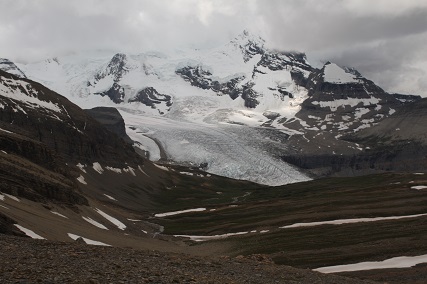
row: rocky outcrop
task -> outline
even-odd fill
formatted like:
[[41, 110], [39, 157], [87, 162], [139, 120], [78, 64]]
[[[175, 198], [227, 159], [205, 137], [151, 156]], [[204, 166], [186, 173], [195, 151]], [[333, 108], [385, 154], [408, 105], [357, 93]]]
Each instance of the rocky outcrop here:
[[118, 104], [124, 102], [125, 92], [123, 87], [116, 83], [114, 83], [111, 88], [106, 91], [98, 93], [94, 93], [95, 95], [106, 96], [110, 98], [114, 103]]
[[[152, 87], [148, 87], [139, 91], [135, 97], [131, 99], [129, 99], [129, 102], [139, 102], [152, 108], [155, 109], [159, 106], [157, 105], [165, 104], [166, 107], [169, 108], [172, 106], [172, 97], [168, 95], [160, 94], [157, 90]], [[164, 113], [159, 110], [160, 114]]]
[[98, 107], [94, 108], [85, 110], [88, 114], [94, 118], [107, 129], [122, 138], [129, 143], [133, 143], [129, 137], [126, 132], [125, 123], [120, 113], [116, 108], [110, 107]]

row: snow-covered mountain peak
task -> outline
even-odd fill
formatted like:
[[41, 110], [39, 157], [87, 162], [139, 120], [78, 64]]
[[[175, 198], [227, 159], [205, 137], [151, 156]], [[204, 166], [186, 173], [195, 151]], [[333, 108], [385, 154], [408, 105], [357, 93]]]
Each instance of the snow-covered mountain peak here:
[[0, 70], [2, 70], [9, 73], [17, 76], [21, 78], [26, 78], [26, 76], [13, 62], [9, 60], [4, 58], [0, 58]]
[[258, 36], [254, 35], [250, 33], [246, 30], [244, 30], [241, 34], [231, 41], [231, 45], [232, 44], [240, 49], [243, 55], [244, 61], [247, 62], [254, 56], [258, 54], [262, 55], [263, 54], [264, 54], [266, 50], [264, 46], [265, 44], [265, 40]]

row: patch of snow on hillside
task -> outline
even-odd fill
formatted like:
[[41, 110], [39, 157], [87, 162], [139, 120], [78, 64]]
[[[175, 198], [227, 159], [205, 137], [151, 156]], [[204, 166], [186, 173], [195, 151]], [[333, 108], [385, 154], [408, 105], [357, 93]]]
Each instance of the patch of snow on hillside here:
[[121, 169], [112, 167], [106, 166], [106, 169], [110, 171], [112, 171], [119, 174], [123, 172], [122, 171]]
[[14, 224], [15, 228], [16, 226], [17, 228], [28, 236], [34, 239], [46, 239], [37, 234], [33, 231], [22, 226], [18, 224]]
[[98, 222], [94, 220], [89, 217], [84, 217], [82, 216], [83, 219], [93, 225], [99, 228], [106, 230], [108, 230], [108, 228]]
[[419, 264], [423, 263], [427, 263], [427, 253], [426, 255], [412, 256], [407, 256], [395, 257], [381, 261], [376, 261], [356, 263], [352, 264], [340, 265], [325, 267], [317, 268], [312, 270], [324, 273], [333, 273], [354, 271], [358, 271], [378, 269], [406, 268], [413, 267]]
[[87, 181], [86, 183], [84, 176], [80, 175], [77, 179], [79, 182], [85, 185], [87, 185]]
[[85, 173], [87, 173], [85, 169], [83, 169], [87, 166], [80, 163], [79, 162], [76, 166], [82, 171]]
[[7, 133], [12, 134], [13, 132], [0, 128], [0, 131], [6, 132]]
[[427, 189], [427, 186], [419, 185], [421, 186], [412, 186], [411, 189], [414, 189], [418, 190]]
[[102, 194], [105, 196], [109, 199], [115, 201], [116, 201], [118, 200], [113, 197], [109, 195], [105, 194]]
[[68, 218], [68, 217], [58, 212], [54, 211], [49, 211], [53, 214], [59, 216], [63, 218], [69, 219]]
[[4, 201], [5, 199], [4, 195], [0, 193], [0, 201]]
[[127, 168], [123, 168], [123, 170], [124, 172], [132, 174], [134, 176], [136, 176], [135, 171], [132, 167], [128, 166]]
[[5, 196], [17, 202], [20, 202], [20, 199], [14, 196], [9, 194], [3, 193]]
[[337, 65], [333, 63], [332, 63], [325, 65], [324, 74], [324, 81], [327, 82], [338, 84], [355, 83], [359, 83], [360, 81], [353, 74], [349, 73], [348, 73], [343, 69]]
[[188, 213], [193, 212], [199, 212], [206, 211], [206, 208], [196, 208], [194, 209], [190, 209], [178, 211], [168, 212], [155, 214], [154, 216], [157, 217], [164, 217], [176, 215]]
[[102, 174], [104, 170], [103, 169], [101, 165], [97, 162], [94, 162], [93, 165], [93, 169], [99, 173], [100, 174]]
[[85, 243], [89, 245], [106, 246], [111, 246], [111, 245], [101, 242], [97, 241], [82, 237], [81, 236], [70, 233], [68, 233], [68, 235], [71, 239], [76, 240], [80, 238], [82, 238]]
[[126, 225], [122, 223], [122, 222], [115, 218], [111, 216], [97, 208], [93, 209], [99, 214], [105, 218], [116, 226], [121, 230], [122, 230], [126, 229]]
[[336, 225], [347, 224], [365, 222], [374, 222], [379, 221], [396, 220], [410, 218], [415, 218], [425, 216], [427, 216], [427, 213], [425, 214], [408, 215], [400, 216], [381, 217], [365, 218], [343, 219], [334, 220], [326, 221], [311, 222], [305, 223], [297, 223], [290, 225], [279, 227], [282, 229], [294, 228], [301, 227], [307, 227], [325, 225]]

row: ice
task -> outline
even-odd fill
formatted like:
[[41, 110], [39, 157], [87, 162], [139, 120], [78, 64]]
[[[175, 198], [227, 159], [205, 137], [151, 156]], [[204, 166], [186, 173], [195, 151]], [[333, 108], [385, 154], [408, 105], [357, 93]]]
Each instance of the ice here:
[[412, 256], [404, 256], [387, 259], [383, 261], [377, 261], [356, 263], [352, 264], [340, 265], [325, 267], [318, 268], [312, 270], [324, 273], [333, 273], [353, 271], [357, 271], [379, 269], [404, 268], [412, 267], [422, 263], [427, 263], [427, 253], [426, 255]]
[[100, 174], [102, 174], [104, 170], [103, 169], [101, 165], [97, 162], [94, 162], [93, 165], [93, 169], [99, 173]]
[[[148, 116], [138, 113], [132, 113], [130, 109], [121, 108], [120, 111], [126, 122], [131, 121], [133, 126], [139, 122], [153, 138], [161, 142], [164, 150], [169, 158], [177, 162], [190, 162], [197, 166], [204, 163], [208, 165], [206, 172], [238, 179], [242, 179], [270, 185], [280, 185], [289, 183], [309, 180], [309, 178], [290, 165], [275, 157], [287, 149], [285, 144], [267, 140], [257, 129], [252, 127], [223, 124], [210, 124], [197, 121], [193, 122], [181, 120], [174, 118]], [[167, 170], [164, 166], [155, 165], [158, 167]]]
[[85, 185], [87, 185], [87, 182], [86, 182], [84, 177], [81, 175], [76, 179], [79, 181], [79, 182]]
[[175, 215], [187, 213], [192, 212], [199, 212], [206, 211], [206, 208], [198, 208], [194, 209], [190, 209], [178, 211], [168, 212], [155, 214], [154, 216], [157, 217], [165, 217]]
[[82, 238], [86, 244], [90, 245], [105, 246], [112, 246], [102, 242], [96, 241], [82, 237], [81, 236], [70, 233], [68, 233], [68, 235], [71, 239], [76, 240], [79, 238]]
[[42, 237], [31, 230], [28, 229], [18, 224], [14, 224], [15, 228], [16, 226], [17, 228], [28, 236], [34, 239], [46, 239]]
[[93, 225], [99, 228], [106, 230], [108, 230], [108, 228], [98, 222], [94, 220], [89, 217], [84, 217], [82, 216], [83, 219]]
[[111, 216], [97, 208], [93, 209], [99, 214], [105, 218], [116, 226], [121, 230], [122, 230], [126, 229], [126, 225], [122, 223], [122, 222], [115, 218]]
[[423, 214], [408, 215], [400, 216], [380, 217], [366, 218], [344, 219], [333, 220], [327, 221], [312, 222], [306, 223], [297, 223], [290, 225], [279, 227], [282, 229], [294, 228], [301, 227], [307, 227], [325, 225], [336, 225], [347, 224], [365, 222], [372, 222], [381, 221], [396, 220], [410, 218], [415, 218], [425, 216], [427, 216], [427, 213]]
[[69, 219], [68, 218], [68, 217], [58, 212], [54, 211], [49, 211], [53, 214], [59, 216], [63, 218]]

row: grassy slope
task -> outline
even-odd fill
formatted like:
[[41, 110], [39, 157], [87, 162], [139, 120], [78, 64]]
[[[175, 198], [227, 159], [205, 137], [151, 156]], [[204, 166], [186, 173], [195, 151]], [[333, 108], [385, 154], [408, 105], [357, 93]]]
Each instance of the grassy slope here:
[[[227, 204], [215, 206], [216, 210], [172, 216], [165, 218], [159, 218], [155, 221], [165, 226], [165, 234], [210, 235], [234, 232], [269, 229], [269, 233], [263, 234], [255, 233], [213, 242], [233, 247], [229, 253], [233, 255], [259, 253], [270, 254], [276, 263], [310, 268], [370, 260], [380, 260], [394, 256], [427, 254], [427, 217], [399, 220], [340, 225], [328, 225], [313, 227], [286, 229], [281, 229], [277, 227], [297, 223], [352, 218], [404, 215], [427, 213], [427, 191], [411, 189], [414, 185], [427, 185], [427, 179], [424, 175], [404, 174], [389, 174], [385, 174], [348, 178], [329, 178], [279, 187], [245, 190], [252, 193], [236, 203], [238, 207], [231, 207]], [[197, 202], [193, 202], [193, 208], [198, 207]]]

